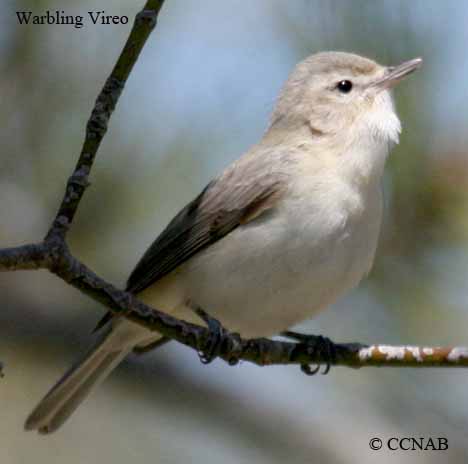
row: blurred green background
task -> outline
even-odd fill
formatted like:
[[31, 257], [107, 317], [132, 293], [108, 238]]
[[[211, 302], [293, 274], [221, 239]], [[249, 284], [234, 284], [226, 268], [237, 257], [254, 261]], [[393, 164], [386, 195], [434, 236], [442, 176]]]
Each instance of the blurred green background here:
[[[404, 131], [390, 159], [385, 180], [386, 218], [375, 266], [368, 280], [333, 307], [300, 329], [324, 334], [335, 340], [388, 343], [468, 345], [468, 158], [467, 154], [468, 100], [468, 2], [453, 0], [352, 0], [223, 0], [166, 0], [156, 29], [145, 48], [123, 93], [97, 158], [90, 187], [82, 202], [69, 241], [74, 252], [95, 271], [120, 286], [140, 255], [182, 205], [191, 199], [213, 176], [261, 137], [280, 87], [295, 63], [313, 52], [335, 49], [355, 52], [391, 65], [422, 55], [425, 67], [397, 88], [396, 100]], [[306, 377], [295, 367], [260, 368], [246, 364], [231, 368], [218, 361], [202, 367], [193, 351], [173, 343], [143, 357], [127, 359], [57, 434], [45, 437], [23, 432], [23, 422], [31, 408], [92, 339], [90, 332], [105, 309], [46, 272], [1, 273], [0, 354], [7, 375], [0, 382], [0, 461], [7, 464], [108, 462], [299, 463], [435, 462], [466, 463], [468, 458], [468, 370], [333, 369], [328, 376]], [[0, 246], [11, 246], [41, 239], [53, 217], [81, 147], [85, 124], [96, 96], [123, 46], [134, 15], [144, 3], [115, 0], [64, 2], [59, 1], [3, 1], [0, 5]], [[31, 10], [40, 14], [48, 10], [85, 15], [92, 10], [130, 16], [129, 25], [41, 26], [19, 26], [14, 11]], [[448, 451], [405, 452], [371, 451], [367, 443], [374, 436], [385, 440], [392, 436], [447, 437]]]

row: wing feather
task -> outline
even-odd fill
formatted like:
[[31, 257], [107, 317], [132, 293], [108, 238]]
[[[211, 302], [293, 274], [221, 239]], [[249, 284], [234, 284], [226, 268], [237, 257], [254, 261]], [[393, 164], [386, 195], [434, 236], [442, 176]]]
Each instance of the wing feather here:
[[234, 186], [230, 189], [220, 189], [219, 180], [210, 183], [199, 196], [179, 212], [145, 253], [129, 277], [127, 284], [127, 290], [136, 293], [140, 292], [169, 273], [201, 250], [225, 236], [240, 225], [250, 221], [257, 217], [263, 212], [273, 207], [282, 190], [282, 181], [277, 181], [247, 186], [243, 183]]

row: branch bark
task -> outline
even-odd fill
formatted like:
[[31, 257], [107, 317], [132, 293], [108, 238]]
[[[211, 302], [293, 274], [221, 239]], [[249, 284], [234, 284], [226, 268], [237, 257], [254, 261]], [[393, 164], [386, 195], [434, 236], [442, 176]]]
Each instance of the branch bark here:
[[89, 184], [88, 179], [96, 154], [107, 131], [109, 121], [128, 78], [149, 36], [156, 25], [158, 15], [165, 0], [148, 0], [143, 9], [137, 14], [128, 39], [112, 71], [97, 98], [90, 117], [87, 123], [85, 137], [82, 150], [73, 173], [68, 180], [64, 197], [46, 238], [54, 237], [64, 238], [73, 220], [80, 201], [86, 188]]
[[[87, 125], [83, 146], [75, 168], [67, 183], [61, 204], [46, 236], [42, 242], [18, 247], [0, 249], [0, 271], [47, 269], [75, 288], [107, 306], [114, 314], [121, 315], [201, 352], [208, 349], [212, 341], [212, 332], [207, 328], [176, 319], [141, 302], [133, 295], [117, 288], [97, 275], [71, 253], [66, 242], [66, 237], [86, 188], [93, 163], [121, 93], [145, 43], [155, 26], [164, 0], [148, 0], [143, 9], [137, 15], [128, 39], [111, 73], [98, 96]], [[224, 333], [217, 355], [232, 365], [243, 359], [261, 366], [276, 364], [295, 364], [303, 366], [311, 364], [337, 364], [356, 368], [367, 366], [430, 367], [468, 367], [468, 348], [460, 347], [449, 348], [376, 345], [368, 346], [357, 343], [346, 343], [336, 344], [333, 359], [306, 343], [295, 343], [264, 339], [242, 340], [238, 334]]]

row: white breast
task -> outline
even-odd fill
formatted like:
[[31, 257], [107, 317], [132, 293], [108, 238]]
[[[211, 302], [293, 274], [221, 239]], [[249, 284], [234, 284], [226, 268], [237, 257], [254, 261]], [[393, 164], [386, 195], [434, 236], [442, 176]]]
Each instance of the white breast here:
[[[309, 174], [300, 173], [293, 183], [288, 194], [273, 212], [233, 231], [227, 236], [193, 258], [180, 274], [187, 297], [221, 320], [226, 327], [247, 337], [268, 336], [281, 331], [309, 317], [334, 301], [346, 290], [356, 285], [371, 266], [376, 246], [381, 217], [381, 193], [377, 182], [366, 192], [357, 191], [352, 183], [344, 181], [334, 169], [333, 174], [316, 173], [312, 170]], [[182, 310], [179, 317], [187, 317], [186, 310]]]

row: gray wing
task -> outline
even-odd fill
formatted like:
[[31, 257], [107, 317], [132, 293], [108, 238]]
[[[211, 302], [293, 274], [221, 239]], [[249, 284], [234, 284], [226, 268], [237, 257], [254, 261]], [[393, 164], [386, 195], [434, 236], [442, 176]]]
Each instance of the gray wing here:
[[263, 212], [273, 207], [283, 190], [283, 181], [279, 179], [255, 179], [254, 184], [248, 179], [236, 182], [236, 178], [228, 173], [219, 179], [211, 182], [200, 195], [179, 212], [145, 253], [129, 277], [127, 284], [127, 290], [133, 293], [138, 293], [169, 273], [201, 250], [225, 236], [240, 225], [253, 219]]

